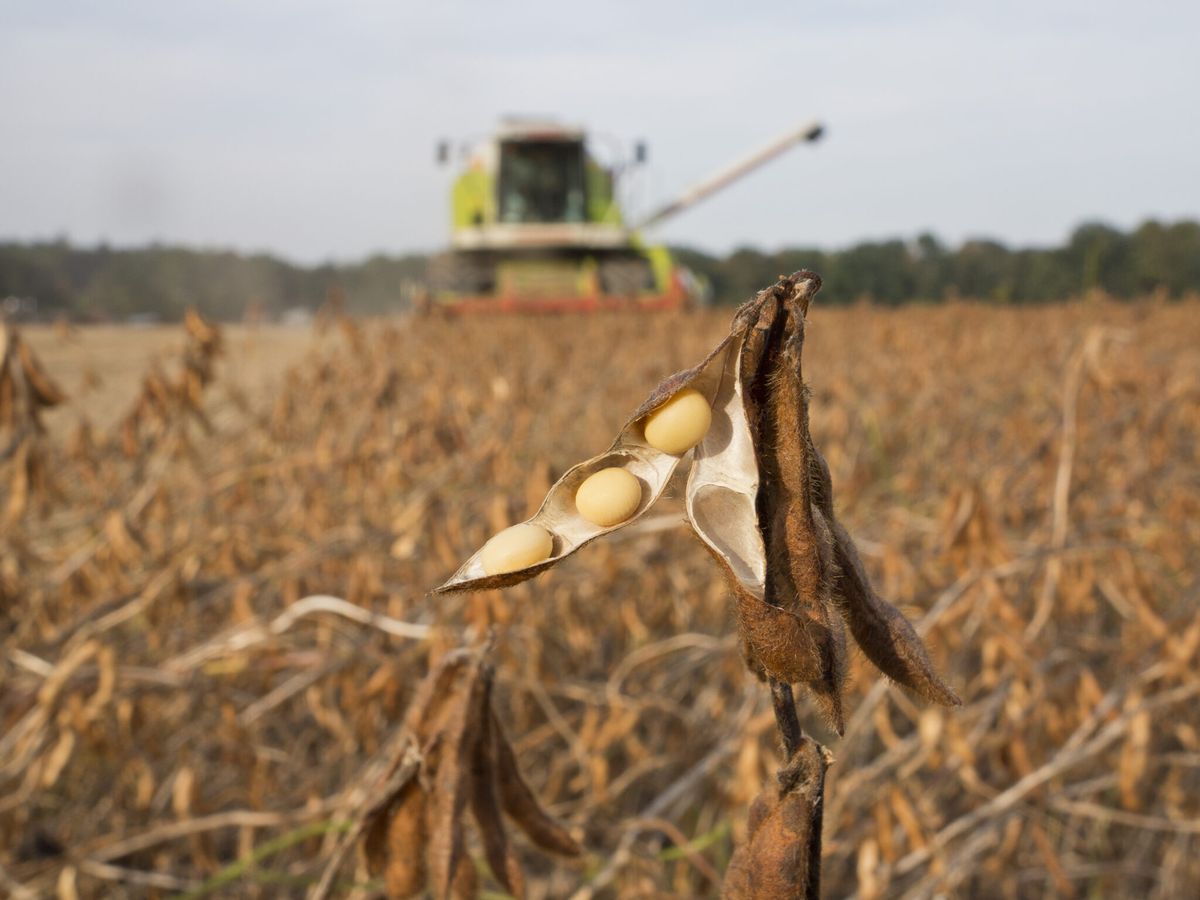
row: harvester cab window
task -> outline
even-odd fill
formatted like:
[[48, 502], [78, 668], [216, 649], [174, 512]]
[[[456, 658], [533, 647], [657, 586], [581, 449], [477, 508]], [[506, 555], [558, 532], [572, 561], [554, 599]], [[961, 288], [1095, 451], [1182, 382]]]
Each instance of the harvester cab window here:
[[574, 141], [505, 141], [501, 146], [499, 189], [499, 219], [507, 223], [582, 223], [586, 221], [586, 205], [583, 152], [582, 143]]

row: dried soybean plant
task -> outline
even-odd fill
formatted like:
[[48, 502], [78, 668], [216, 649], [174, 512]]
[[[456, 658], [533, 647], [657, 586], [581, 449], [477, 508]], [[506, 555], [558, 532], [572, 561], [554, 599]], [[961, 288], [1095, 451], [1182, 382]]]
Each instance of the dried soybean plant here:
[[[686, 452], [694, 452], [685, 494], [687, 517], [694, 531], [723, 569], [735, 596], [740, 637], [747, 667], [770, 686], [786, 764], [752, 807], [748, 840], [732, 859], [724, 889], [730, 898], [818, 896], [824, 780], [831, 755], [801, 730], [791, 685], [800, 684], [830, 728], [840, 735], [845, 730], [842, 694], [846, 668], [845, 625], [868, 658], [886, 675], [935, 703], [957, 705], [960, 699], [938, 676], [918, 635], [903, 615], [873, 592], [851, 537], [835, 518], [830, 471], [808, 432], [808, 396], [801, 365], [807, 311], [821, 283], [817, 274], [802, 270], [766, 289], [738, 310], [728, 335], [699, 365], [667, 378], [632, 415], [608, 450], [568, 470], [551, 488], [539, 511], [526, 521], [498, 533], [434, 593], [513, 586], [545, 570], [589, 542], [637, 520], [659, 499]], [[447, 896], [448, 871], [434, 884]]]
[[517, 767], [516, 755], [492, 707], [493, 670], [488, 661], [490, 643], [474, 648], [461, 648], [444, 655], [417, 691], [384, 769], [376, 775], [375, 787], [354, 818], [354, 826], [333, 855], [311, 900], [329, 897], [337, 873], [350, 847], [362, 839], [368, 873], [382, 878], [389, 897], [417, 897], [428, 885], [438, 897], [475, 898], [479, 881], [474, 863], [466, 848], [463, 817], [470, 809], [490, 868], [498, 883], [513, 896], [524, 896], [525, 877], [504, 829], [505, 814], [538, 846], [557, 855], [578, 856], [582, 850], [573, 837], [542, 808]]
[[0, 446], [0, 467], [11, 462], [11, 470], [7, 473], [8, 497], [0, 521], [10, 524], [21, 518], [28, 508], [30, 497], [44, 496], [53, 492], [53, 486], [45, 459], [41, 438], [45, 431], [41, 418], [42, 411], [65, 402], [66, 395], [44, 370], [29, 344], [22, 340], [16, 330], [0, 319], [0, 437], [6, 440]]
[[214, 430], [203, 408], [203, 392], [214, 380], [216, 360], [221, 351], [221, 333], [217, 326], [207, 321], [193, 309], [189, 308], [184, 317], [186, 344], [183, 351], [180, 370], [173, 379], [156, 366], [145, 375], [139, 396], [120, 424], [122, 449], [126, 457], [136, 457], [155, 447], [169, 436], [183, 437], [183, 429], [188, 419], [194, 419], [206, 434]]

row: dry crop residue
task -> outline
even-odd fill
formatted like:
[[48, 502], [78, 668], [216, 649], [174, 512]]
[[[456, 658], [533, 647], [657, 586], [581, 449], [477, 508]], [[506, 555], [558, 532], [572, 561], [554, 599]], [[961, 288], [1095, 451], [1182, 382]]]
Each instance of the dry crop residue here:
[[[41, 479], [0, 534], [0, 891], [130, 897], [188, 891], [270, 896], [314, 884], [345, 825], [340, 816], [399, 722], [422, 675], [470, 628], [498, 627], [492, 704], [538, 797], [586, 848], [582, 859], [550, 860], [513, 835], [532, 897], [649, 892], [714, 896], [752, 797], [779, 766], [771, 704], [743, 670], [726, 584], [668, 506], [534, 580], [504, 591], [428, 600], [422, 594], [492, 533], [531, 514], [559, 473], [551, 465], [599, 453], [648, 386], [699, 358], [728, 330], [728, 312], [650, 317], [345, 323], [315, 343], [270, 396], [246, 390], [227, 375], [238, 342], [228, 340], [200, 397], [212, 434], [192, 414], [146, 418], [132, 447], [115, 424], [75, 429], [90, 400], [41, 357], [69, 401], [42, 413], [50, 431], [37, 436]], [[826, 791], [824, 889], [831, 897], [950, 893], [1177, 896], [1200, 881], [1200, 665], [1200, 481], [1200, 304], [1101, 304], [1022, 310], [977, 307], [824, 310], [813, 320], [804, 369], [813, 393], [811, 429], [833, 472], [839, 516], [856, 538], [878, 592], [905, 609], [966, 705], [953, 713], [916, 704], [899, 687], [876, 684], [862, 656], [851, 655], [845, 739], [836, 740], [809, 710], [805, 722], [836, 754]], [[6, 505], [15, 457], [0, 430], [0, 505]], [[160, 368], [168, 391], [185, 369], [170, 359]], [[118, 402], [123, 415], [140, 402], [136, 390]]]

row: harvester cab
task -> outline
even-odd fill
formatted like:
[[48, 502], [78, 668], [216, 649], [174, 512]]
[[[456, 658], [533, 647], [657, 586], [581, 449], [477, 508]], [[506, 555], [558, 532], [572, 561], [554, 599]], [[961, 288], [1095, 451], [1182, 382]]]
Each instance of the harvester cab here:
[[[617, 308], [676, 309], [695, 301], [694, 280], [675, 265], [665, 247], [644, 246], [638, 230], [678, 213], [796, 143], [820, 135], [820, 126], [808, 125], [699, 185], [646, 218], [637, 229], [626, 226], [617, 197], [617, 179], [646, 158], [644, 144], [636, 145], [633, 162], [605, 166], [592, 152], [584, 130], [544, 120], [506, 119], [492, 136], [474, 146], [452, 188], [450, 249], [430, 261], [428, 300], [433, 307], [453, 312], [586, 311]], [[440, 162], [450, 162], [450, 145], [443, 142], [437, 151]]]

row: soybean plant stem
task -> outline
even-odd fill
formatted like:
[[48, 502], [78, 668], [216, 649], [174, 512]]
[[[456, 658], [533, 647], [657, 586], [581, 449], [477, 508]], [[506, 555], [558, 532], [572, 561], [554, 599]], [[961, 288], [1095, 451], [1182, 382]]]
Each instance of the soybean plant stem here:
[[783, 742], [785, 760], [791, 760], [804, 739], [797, 713], [791, 685], [771, 679], [770, 683], [774, 708], [778, 731]]

